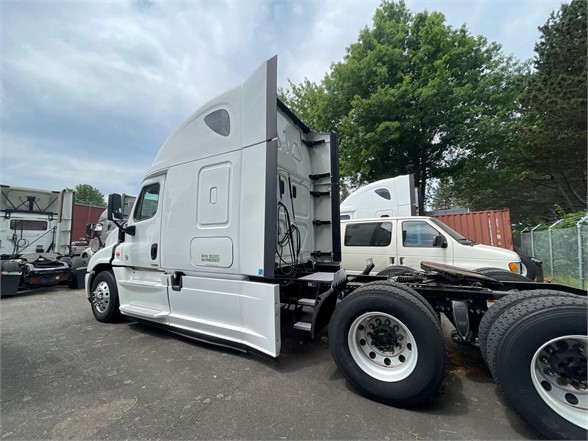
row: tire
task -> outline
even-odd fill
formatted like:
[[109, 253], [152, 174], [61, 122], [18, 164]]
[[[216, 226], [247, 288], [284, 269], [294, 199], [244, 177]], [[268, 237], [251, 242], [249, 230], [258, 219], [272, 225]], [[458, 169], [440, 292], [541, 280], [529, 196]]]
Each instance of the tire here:
[[514, 291], [507, 296], [500, 299], [486, 311], [481, 320], [478, 330], [478, 340], [481, 353], [484, 361], [487, 361], [487, 343], [488, 335], [492, 326], [495, 322], [497, 318], [501, 316], [506, 310], [513, 306], [530, 298], [536, 298], [550, 296], [557, 296], [577, 298], [577, 295], [546, 289], [535, 290], [520, 292]]
[[588, 350], [587, 321], [587, 298], [578, 297], [550, 296], [525, 300], [505, 311], [493, 325], [489, 336], [487, 352], [497, 384], [506, 400], [531, 426], [548, 439], [587, 439], [588, 421], [585, 410], [588, 404], [588, 393], [586, 387], [586, 354]]
[[533, 262], [530, 257], [519, 254], [521, 261], [521, 275], [525, 276], [531, 280], [536, 280], [537, 274], [536, 268]]
[[71, 258], [70, 267], [70, 272], [68, 284], [69, 288], [78, 289], [77, 269], [85, 266], [83, 260], [80, 256], [76, 256]]
[[60, 258], [59, 261], [65, 263], [71, 268], [71, 264], [72, 258], [70, 257], [65, 256]]
[[416, 270], [410, 267], [401, 265], [391, 265], [386, 267], [377, 273], [377, 275], [395, 276], [400, 275], [409, 274], [413, 274], [417, 272]]
[[386, 287], [390, 287], [401, 290], [412, 295], [416, 298], [420, 300], [430, 312], [433, 316], [439, 319], [438, 313], [434, 309], [432, 305], [420, 294], [415, 290], [404, 284], [388, 280], [386, 281], [379, 281], [371, 282], [369, 286], [381, 286]]
[[[423, 299], [395, 286], [382, 285], [376, 282], [361, 287], [341, 301], [334, 311], [329, 327], [329, 346], [336, 365], [343, 375], [356, 389], [369, 398], [398, 407], [412, 407], [426, 400], [438, 391], [444, 375], [446, 360], [446, 351], [440, 324]], [[368, 329], [380, 330], [377, 341]]]
[[20, 267], [18, 263], [19, 262], [11, 261], [6, 261], [1, 263], [1, 271], [4, 272], [11, 272], [9, 273], [16, 272], [20, 272]]
[[519, 274], [514, 273], [507, 270], [502, 269], [498, 268], [480, 268], [475, 270], [475, 272], [494, 279], [500, 282], [504, 281], [525, 282], [529, 282], [532, 281], [528, 278]]
[[90, 301], [94, 317], [101, 322], [114, 322], [119, 321], [122, 317], [119, 308], [119, 304], [118, 291], [115, 278], [111, 271], [103, 271], [96, 276], [92, 283], [91, 296]]

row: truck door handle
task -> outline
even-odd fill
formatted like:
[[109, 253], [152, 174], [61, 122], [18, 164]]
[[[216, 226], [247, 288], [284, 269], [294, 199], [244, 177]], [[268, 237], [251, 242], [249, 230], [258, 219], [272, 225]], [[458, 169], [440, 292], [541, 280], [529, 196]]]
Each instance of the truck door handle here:
[[395, 257], [390, 257], [389, 260], [391, 265], [394, 265], [395, 261]]
[[151, 259], [154, 260], [157, 258], [157, 253], [158, 245], [156, 244], [152, 244], [151, 247]]
[[403, 265], [404, 263], [404, 257], [399, 257], [399, 261], [400, 265]]

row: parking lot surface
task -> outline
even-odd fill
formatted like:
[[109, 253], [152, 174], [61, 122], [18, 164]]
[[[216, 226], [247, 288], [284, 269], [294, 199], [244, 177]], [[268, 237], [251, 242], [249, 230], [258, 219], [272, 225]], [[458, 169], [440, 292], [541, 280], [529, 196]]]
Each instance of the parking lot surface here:
[[379, 439], [383, 440], [470, 439], [533, 439], [539, 437], [503, 401], [477, 349], [459, 346], [448, 340], [448, 368], [440, 396], [415, 409], [398, 409], [365, 399], [348, 384], [337, 370], [329, 352], [326, 334], [314, 342], [300, 331], [288, 331], [282, 337], [282, 351], [279, 361], [200, 343], [165, 331], [130, 322], [103, 324], [95, 321], [83, 290], [53, 289], [34, 291], [1, 301], [1, 429], [1, 439]]

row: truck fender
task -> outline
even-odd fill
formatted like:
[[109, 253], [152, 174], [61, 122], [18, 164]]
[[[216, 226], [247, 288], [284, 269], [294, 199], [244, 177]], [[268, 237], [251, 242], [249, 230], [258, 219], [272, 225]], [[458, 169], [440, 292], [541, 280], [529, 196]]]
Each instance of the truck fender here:
[[344, 270], [339, 270], [334, 275], [333, 281], [329, 289], [317, 297], [317, 305], [316, 305], [313, 313], [311, 331], [311, 338], [314, 338], [323, 327], [329, 324], [332, 315], [336, 307], [338, 295], [344, 289], [347, 284], [347, 276]]

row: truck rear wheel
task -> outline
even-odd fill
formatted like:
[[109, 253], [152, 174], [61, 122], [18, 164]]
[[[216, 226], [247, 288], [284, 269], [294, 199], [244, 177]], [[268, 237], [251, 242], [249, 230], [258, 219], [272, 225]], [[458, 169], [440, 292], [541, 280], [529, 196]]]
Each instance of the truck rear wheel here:
[[93, 281], [90, 301], [92, 306], [92, 311], [96, 319], [101, 322], [114, 322], [119, 320], [122, 316], [119, 309], [119, 304], [118, 291], [115, 278], [111, 271], [103, 271], [96, 276]]
[[397, 276], [398, 275], [413, 274], [417, 272], [417, 271], [410, 267], [402, 265], [391, 265], [386, 267], [377, 273], [377, 275]]
[[488, 361], [492, 368], [496, 382], [505, 398], [519, 414], [544, 436], [550, 439], [586, 439], [588, 427], [588, 395], [586, 354], [588, 350], [587, 321], [587, 299], [579, 297], [550, 296], [528, 299], [506, 310], [495, 322], [489, 334], [487, 351]]
[[559, 296], [577, 298], [577, 295], [546, 289], [541, 289], [539, 290], [535, 290], [520, 292], [513, 292], [507, 296], [500, 299], [486, 311], [480, 322], [478, 333], [478, 340], [482, 356], [485, 361], [487, 361], [487, 357], [486, 352], [488, 335], [492, 326], [501, 314], [508, 309], [513, 306], [530, 298], [534, 298], [550, 296]]
[[364, 395], [372, 399], [400, 407], [407, 407], [419, 404], [437, 392], [442, 381], [445, 369], [446, 351], [440, 324], [422, 299], [396, 287], [381, 285], [376, 282], [359, 288], [340, 303], [335, 310], [329, 326], [330, 349], [337, 366], [347, 380]]

